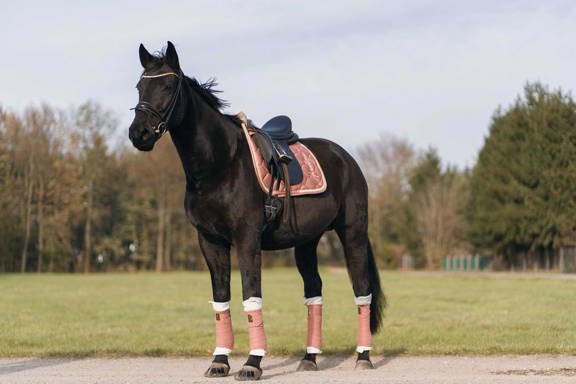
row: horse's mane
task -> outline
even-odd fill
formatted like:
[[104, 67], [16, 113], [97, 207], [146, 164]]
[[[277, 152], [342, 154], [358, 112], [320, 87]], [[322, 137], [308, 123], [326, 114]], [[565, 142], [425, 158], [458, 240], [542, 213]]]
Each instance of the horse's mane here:
[[[218, 97], [217, 94], [222, 92], [214, 88], [218, 85], [214, 77], [203, 83], [192, 77], [184, 76], [186, 82], [209, 106], [227, 118], [228, 118], [240, 126], [240, 120], [233, 115], [223, 114], [221, 110], [229, 106], [228, 102]], [[153, 56], [155, 61], [151, 62], [153, 66], [160, 66], [164, 64], [165, 58], [165, 52], [155, 52]]]

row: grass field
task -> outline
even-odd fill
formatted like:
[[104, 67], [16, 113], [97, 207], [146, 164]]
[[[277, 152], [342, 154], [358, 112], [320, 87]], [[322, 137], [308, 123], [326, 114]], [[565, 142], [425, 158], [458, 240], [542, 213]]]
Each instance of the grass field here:
[[[213, 317], [210, 304], [211, 292], [208, 273], [199, 272], [186, 273], [167, 273], [68, 275], [0, 275], [0, 357], [172, 356], [209, 356], [213, 347]], [[520, 277], [504, 278], [458, 275], [446, 276], [382, 272], [382, 282], [389, 301], [383, 331], [374, 338], [375, 354], [518, 354], [549, 353], [576, 354], [576, 280]], [[301, 301], [302, 283], [295, 269], [273, 269], [263, 271], [264, 289], [264, 310], [270, 353], [274, 355], [301, 354], [305, 345], [306, 331], [306, 311]], [[351, 287], [345, 272], [324, 270], [324, 351], [329, 354], [353, 354], [355, 340], [356, 315]], [[245, 319], [242, 313], [239, 274], [233, 275], [233, 296], [232, 307], [236, 341], [235, 353], [246, 353], [248, 349]]]

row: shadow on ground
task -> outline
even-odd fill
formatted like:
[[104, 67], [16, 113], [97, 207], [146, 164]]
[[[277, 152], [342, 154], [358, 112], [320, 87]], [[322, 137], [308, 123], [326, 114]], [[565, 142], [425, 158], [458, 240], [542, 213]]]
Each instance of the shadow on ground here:
[[[263, 365], [264, 374], [261, 380], [265, 380], [280, 376], [284, 376], [296, 373], [297, 364], [301, 358], [299, 357], [290, 357], [281, 362], [270, 365]], [[320, 371], [332, 369], [336, 368], [346, 361], [353, 358], [351, 354], [344, 355], [346, 356], [338, 355], [330, 355], [318, 361], [318, 367]], [[406, 349], [402, 348], [389, 351], [385, 356], [375, 356], [371, 358], [375, 369], [385, 366], [397, 357], [405, 353]], [[272, 369], [285, 367], [294, 365], [294, 370], [268, 375], [265, 372]]]
[[19, 361], [0, 365], [0, 375], [5, 375], [13, 373], [25, 371], [43, 367], [52, 366], [69, 363], [76, 360], [57, 360], [49, 359], [51, 360], [41, 359], [35, 359], [33, 360]]

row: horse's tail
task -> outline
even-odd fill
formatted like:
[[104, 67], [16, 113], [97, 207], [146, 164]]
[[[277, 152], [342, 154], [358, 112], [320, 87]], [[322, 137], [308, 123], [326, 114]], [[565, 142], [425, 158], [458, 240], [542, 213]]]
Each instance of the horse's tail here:
[[370, 307], [370, 325], [371, 333], [375, 334], [378, 332], [381, 326], [384, 313], [384, 309], [386, 306], [386, 298], [381, 288], [379, 274], [378, 270], [370, 242], [368, 240], [368, 269], [370, 289], [372, 295], [372, 299]]

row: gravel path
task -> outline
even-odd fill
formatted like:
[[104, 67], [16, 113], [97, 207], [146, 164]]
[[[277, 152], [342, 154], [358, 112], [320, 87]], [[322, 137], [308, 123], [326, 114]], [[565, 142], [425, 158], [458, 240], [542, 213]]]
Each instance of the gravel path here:
[[[266, 358], [263, 365], [265, 371], [261, 381], [271, 383], [397, 383], [445, 384], [456, 383], [470, 384], [527, 383], [576, 383], [576, 356], [507, 356], [485, 357], [373, 357], [376, 369], [371, 371], [353, 371], [354, 359], [339, 357], [327, 357], [319, 360], [320, 372], [295, 372], [298, 358], [280, 357]], [[69, 384], [86, 384], [101, 383], [105, 384], [190, 383], [234, 383], [233, 377], [218, 379], [206, 379], [202, 375], [209, 363], [209, 359], [140, 358], [136, 359], [0, 359], [0, 384]], [[236, 358], [231, 361], [233, 373], [239, 368], [244, 360]]]

